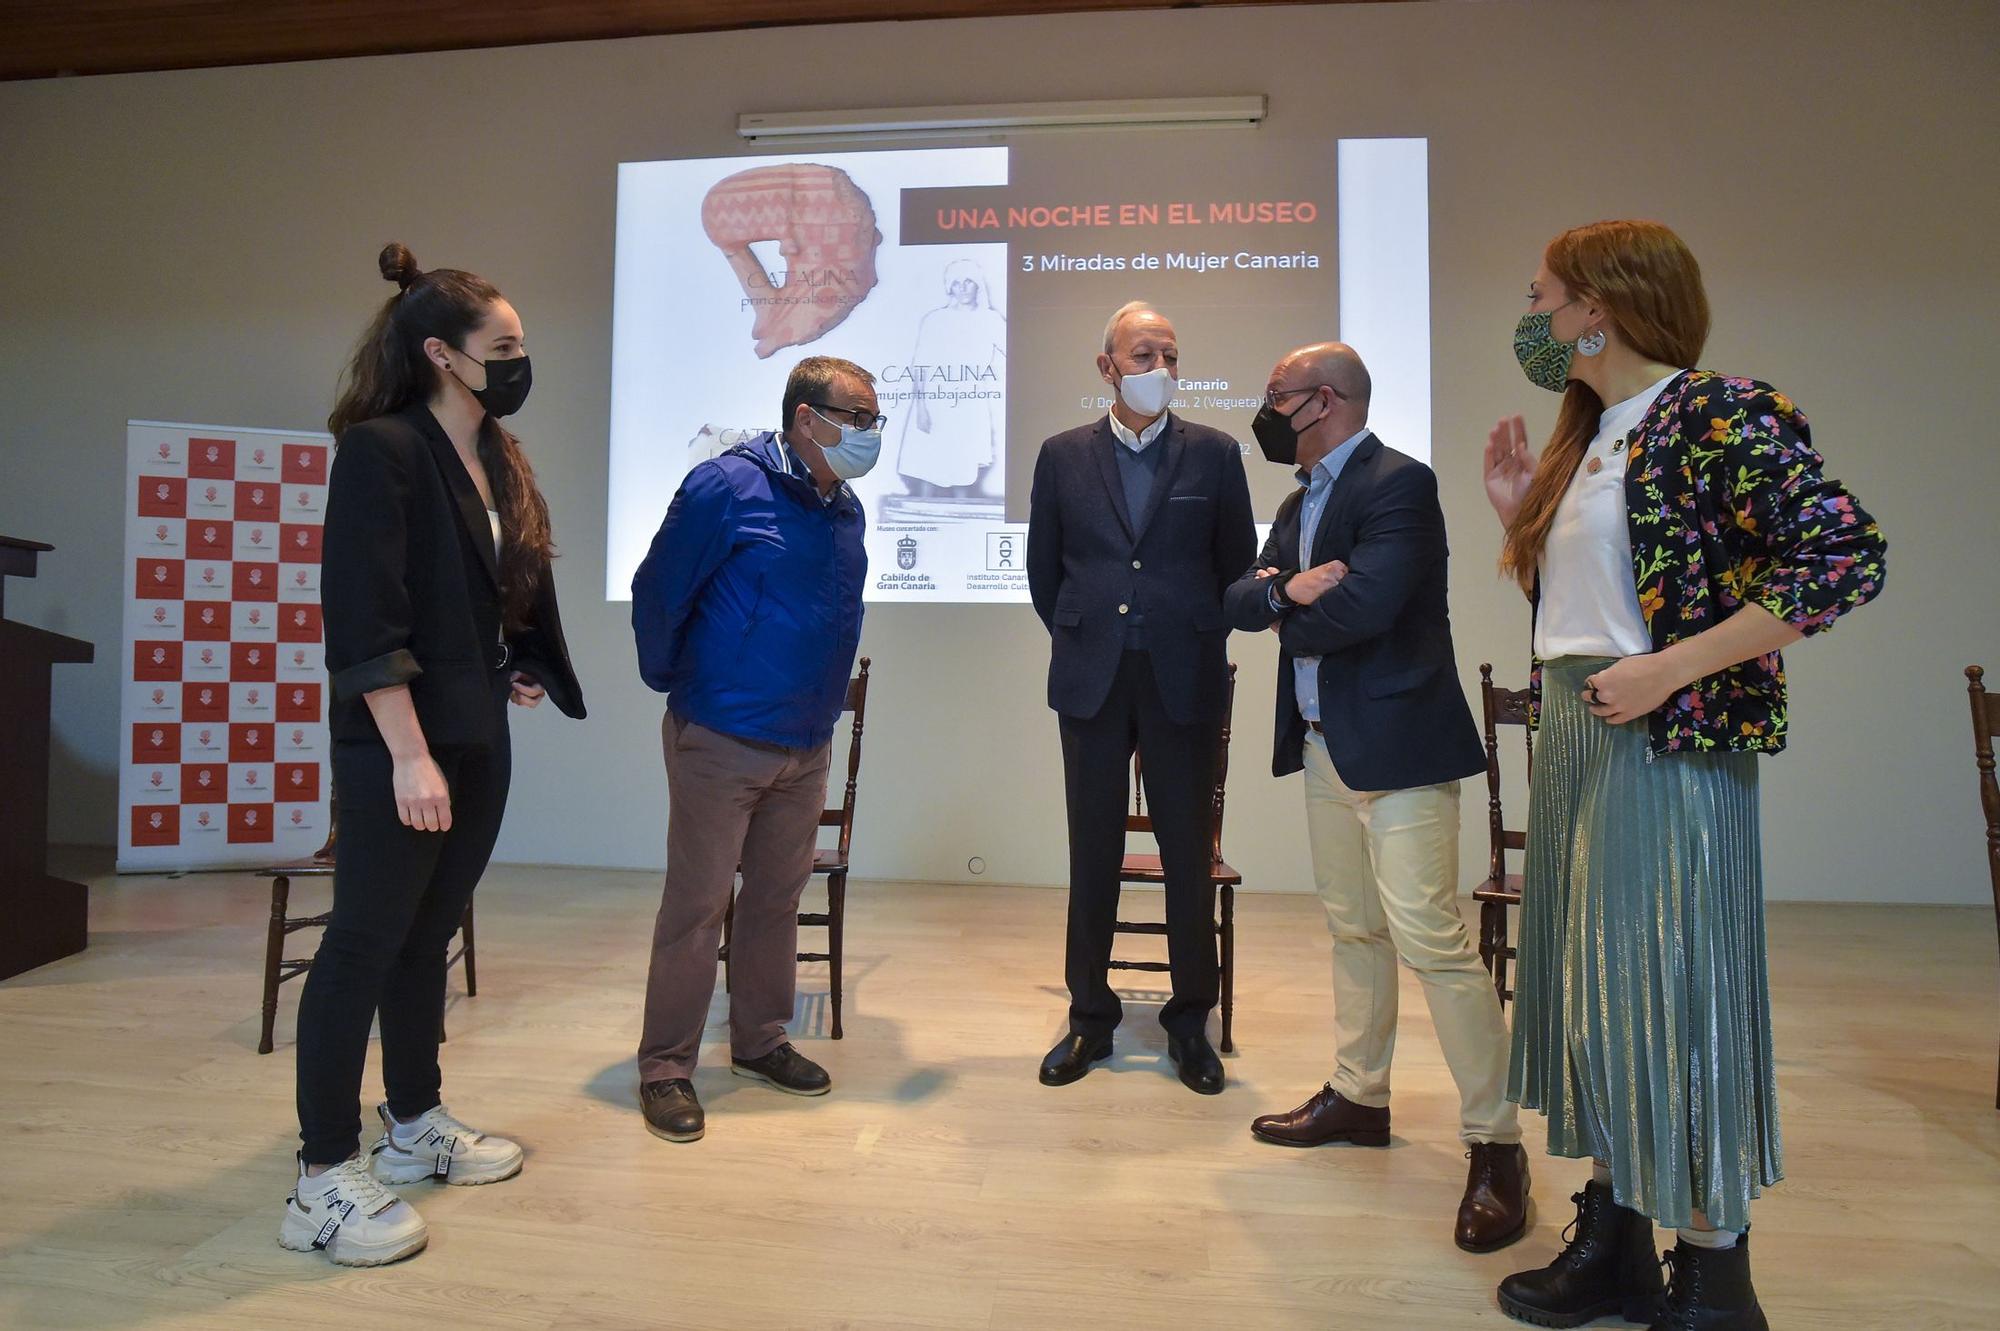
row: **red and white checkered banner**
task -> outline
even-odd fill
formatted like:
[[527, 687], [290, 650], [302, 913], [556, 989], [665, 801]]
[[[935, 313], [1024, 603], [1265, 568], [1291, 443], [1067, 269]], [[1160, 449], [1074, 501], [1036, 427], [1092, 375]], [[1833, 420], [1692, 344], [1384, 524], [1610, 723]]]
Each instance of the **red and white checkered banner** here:
[[327, 434], [226, 428], [129, 421], [118, 870], [131, 871], [215, 868], [305, 860], [326, 841], [330, 776], [319, 584], [324, 510], [332, 444]]

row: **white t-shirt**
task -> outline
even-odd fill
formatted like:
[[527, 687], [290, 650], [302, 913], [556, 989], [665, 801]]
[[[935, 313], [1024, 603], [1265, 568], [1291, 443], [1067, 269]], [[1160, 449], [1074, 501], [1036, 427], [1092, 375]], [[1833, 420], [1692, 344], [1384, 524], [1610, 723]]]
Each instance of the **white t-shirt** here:
[[496, 510], [486, 509], [490, 524], [496, 559], [498, 558], [502, 550], [502, 532], [500, 515]]
[[1682, 371], [1675, 371], [1637, 394], [1605, 409], [1599, 427], [1558, 506], [1540, 562], [1541, 596], [1535, 631], [1535, 655], [1545, 660], [1566, 656], [1621, 657], [1650, 653], [1654, 646], [1637, 598], [1624, 487], [1630, 437], [1665, 388]]

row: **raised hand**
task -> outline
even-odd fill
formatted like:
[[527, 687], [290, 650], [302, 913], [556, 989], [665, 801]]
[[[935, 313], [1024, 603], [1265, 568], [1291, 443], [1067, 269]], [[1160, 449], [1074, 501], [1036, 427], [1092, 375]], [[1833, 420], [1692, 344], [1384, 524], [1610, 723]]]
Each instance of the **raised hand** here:
[[1490, 433], [1484, 453], [1484, 482], [1487, 495], [1503, 526], [1511, 526], [1525, 499], [1535, 475], [1536, 459], [1529, 449], [1523, 417], [1517, 415], [1501, 419]]

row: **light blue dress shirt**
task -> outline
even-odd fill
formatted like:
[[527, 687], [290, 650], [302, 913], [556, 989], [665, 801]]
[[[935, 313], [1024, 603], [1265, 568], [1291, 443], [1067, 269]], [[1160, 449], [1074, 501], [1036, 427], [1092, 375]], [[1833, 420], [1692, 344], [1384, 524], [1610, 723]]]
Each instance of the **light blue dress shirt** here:
[[[1316, 465], [1307, 481], [1300, 521], [1299, 568], [1313, 567], [1312, 551], [1317, 530], [1340, 474], [1368, 431], [1364, 428], [1335, 448]], [[1301, 714], [1307, 722], [1321, 721], [1318, 687], [1319, 656], [1294, 657], [1295, 698]]]

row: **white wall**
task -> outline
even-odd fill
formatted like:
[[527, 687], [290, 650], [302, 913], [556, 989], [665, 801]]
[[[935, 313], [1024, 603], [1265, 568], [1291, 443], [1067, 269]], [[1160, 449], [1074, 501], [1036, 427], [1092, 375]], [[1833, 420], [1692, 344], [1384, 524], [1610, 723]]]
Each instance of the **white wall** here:
[[[1673, 223], [1702, 259], [1717, 317], [1707, 363], [1774, 381], [1803, 404], [1825, 453], [1889, 531], [1891, 576], [1883, 599], [1794, 655], [1794, 752], [1763, 765], [1770, 891], [1778, 897], [1979, 902], [1986, 894], [1960, 667], [2000, 659], [1991, 595], [2000, 466], [1988, 437], [1999, 269], [1987, 238], [2000, 196], [1996, 7], [1976, 0], [1895, 4], [1508, 0], [864, 25], [0, 85], [0, 531], [56, 542], [41, 579], [9, 589], [13, 616], [96, 640], [99, 662], [59, 678], [54, 836], [106, 843], [114, 833], [123, 428], [128, 417], [301, 428], [323, 421], [337, 370], [384, 287], [371, 272], [377, 246], [401, 238], [428, 265], [466, 266], [494, 278], [524, 313], [537, 361], [537, 393], [521, 421], [556, 516], [564, 608], [593, 713], [583, 726], [544, 712], [516, 719], [519, 772], [501, 857], [536, 862], [650, 866], [663, 860], [664, 790], [655, 727], [660, 705], [636, 680], [624, 608], [601, 602], [615, 164], [732, 151], [737, 113], [818, 106], [1268, 92], [1274, 134], [1428, 135], [1432, 163], [1436, 458], [1457, 554], [1453, 614], [1468, 689], [1483, 658], [1524, 676], [1528, 626], [1522, 601], [1491, 575], [1497, 533], [1479, 488], [1477, 451], [1495, 415], [1522, 409], [1545, 431], [1556, 403], [1518, 375], [1508, 339], [1542, 243], [1564, 225], [1627, 214]], [[863, 643], [878, 671], [857, 846], [867, 876], [960, 881], [978, 854], [990, 880], [1054, 883], [1066, 872], [1055, 722], [1041, 703], [1046, 639], [1027, 608], [873, 608]], [[1255, 888], [1307, 886], [1298, 784], [1268, 778], [1273, 643], [1261, 635], [1232, 642], [1243, 674], [1226, 848]], [[1483, 797], [1467, 790], [1466, 874], [1484, 859]]]

